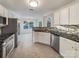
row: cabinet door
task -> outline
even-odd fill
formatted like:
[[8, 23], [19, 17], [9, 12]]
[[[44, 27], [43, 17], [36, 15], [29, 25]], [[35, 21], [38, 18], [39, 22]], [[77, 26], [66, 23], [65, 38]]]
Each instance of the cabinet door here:
[[69, 23], [69, 8], [65, 8], [61, 10], [60, 13], [60, 24], [63, 25], [68, 25]]
[[76, 49], [75, 47], [76, 53], [76, 58], [79, 58], [79, 43], [77, 41], [76, 43]]
[[6, 17], [6, 23], [8, 26], [8, 10], [5, 8], [3, 8], [4, 10], [3, 16]]
[[4, 10], [4, 17], [8, 17], [8, 11], [5, 7]]
[[38, 42], [45, 44], [50, 45], [50, 33], [38, 32], [38, 37], [37, 35], [38, 39]]
[[47, 16], [45, 16], [43, 17], [44, 21], [43, 19], [44, 27], [47, 27]]
[[70, 7], [70, 24], [76, 24], [74, 25], [79, 24], [79, 3], [77, 3], [73, 5]]
[[9, 19], [11, 16], [10, 15], [10, 11], [8, 9], [8, 15]]
[[4, 6], [0, 5], [0, 16], [3, 16], [3, 7]]
[[11, 11], [9, 9], [8, 14], [9, 19], [10, 18], [13, 18], [13, 15]]
[[32, 36], [34, 44], [36, 42], [38, 42], [38, 32], [33, 31], [32, 34], [34, 36]]
[[60, 38], [60, 53], [63, 57], [68, 58], [74, 58], [76, 56], [75, 45], [77, 44], [73, 43], [75, 42], [68, 39], [61, 37]]
[[54, 25], [60, 25], [60, 11], [58, 11], [54, 13]]

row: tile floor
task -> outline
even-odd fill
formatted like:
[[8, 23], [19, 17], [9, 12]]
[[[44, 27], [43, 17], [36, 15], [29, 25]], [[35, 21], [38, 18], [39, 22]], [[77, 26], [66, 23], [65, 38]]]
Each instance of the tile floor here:
[[55, 51], [50, 47], [42, 44], [34, 44], [32, 41], [32, 34], [30, 33], [26, 33], [28, 34], [23, 34], [18, 37], [18, 43], [19, 41], [18, 46], [9, 57], [10, 58], [61, 58], [61, 56]]

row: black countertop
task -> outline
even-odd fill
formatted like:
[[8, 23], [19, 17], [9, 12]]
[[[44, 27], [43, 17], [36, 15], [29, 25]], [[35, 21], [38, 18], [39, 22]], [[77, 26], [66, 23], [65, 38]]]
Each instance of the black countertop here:
[[61, 31], [55, 28], [56, 27], [48, 28], [44, 27], [46, 28], [42, 27], [44, 28], [40, 27], [42, 28], [36, 27], [32, 29], [37, 32], [48, 32], [55, 35], [61, 36], [61, 37], [69, 39], [74, 41], [79, 42], [79, 35], [70, 33], [63, 31]]
[[33, 27], [33, 31], [40, 32], [49, 32], [47, 27]]
[[0, 35], [0, 45], [8, 38], [14, 33], [6, 33], [8, 34], [4, 34]]
[[54, 30], [52, 30], [48, 31], [52, 34], [60, 36], [64, 38], [66, 38], [74, 41], [79, 42], [79, 36], [76, 34], [72, 34], [65, 32]]

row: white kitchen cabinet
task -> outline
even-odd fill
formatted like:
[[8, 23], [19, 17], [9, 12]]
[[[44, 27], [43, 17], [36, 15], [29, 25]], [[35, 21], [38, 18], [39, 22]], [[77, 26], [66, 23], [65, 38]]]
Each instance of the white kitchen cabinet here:
[[5, 17], [5, 12], [6, 10], [5, 9], [7, 8], [3, 7], [2, 6], [3, 10], [3, 17]]
[[44, 27], [47, 27], [47, 16], [44, 16], [43, 19], [43, 23]]
[[32, 36], [33, 40], [32, 38], [33, 42], [38, 42], [38, 32], [32, 31]]
[[65, 8], [61, 10], [60, 13], [60, 24], [63, 25], [68, 25], [69, 23], [69, 13], [70, 9], [69, 8]]
[[8, 13], [8, 17], [11, 18], [11, 13], [9, 9]]
[[37, 32], [33, 31], [33, 42], [37, 42], [42, 43], [48, 45], [50, 45], [50, 33], [41, 32]]
[[6, 16], [8, 19], [8, 11], [5, 7], [4, 10], [4, 14], [3, 14], [5, 18]]
[[0, 5], [0, 16], [3, 16], [3, 7], [4, 6]]
[[79, 24], [79, 3], [77, 3], [71, 6], [70, 7], [70, 24], [75, 24], [73, 25], [78, 24]]
[[75, 47], [76, 53], [76, 58], [79, 58], [79, 42], [76, 42], [76, 49]]
[[8, 10], [7, 9], [3, 7], [3, 12], [4, 10], [3, 15], [5, 18], [6, 16], [6, 25], [8, 25]]
[[54, 27], [56, 25], [60, 25], [60, 11], [56, 11], [54, 14]]
[[76, 49], [76, 43], [74, 41], [61, 37], [60, 38], [60, 53], [63, 57], [68, 58], [75, 58], [76, 56], [76, 52], [75, 47]]
[[43, 43], [49, 45], [50, 45], [50, 33], [40, 32], [38, 32], [38, 42]]
[[9, 18], [13, 18], [14, 17], [12, 12], [9, 10], [8, 12], [8, 16]]

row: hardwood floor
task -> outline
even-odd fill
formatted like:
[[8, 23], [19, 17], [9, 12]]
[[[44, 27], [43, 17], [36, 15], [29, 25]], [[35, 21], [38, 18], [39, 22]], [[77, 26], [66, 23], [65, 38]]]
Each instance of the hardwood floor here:
[[26, 34], [24, 34], [19, 36], [18, 38], [19, 44], [18, 42], [18, 46], [9, 57], [10, 58], [61, 58], [61, 56], [51, 48], [48, 46], [41, 44], [34, 44], [32, 41], [32, 34], [30, 33]]

